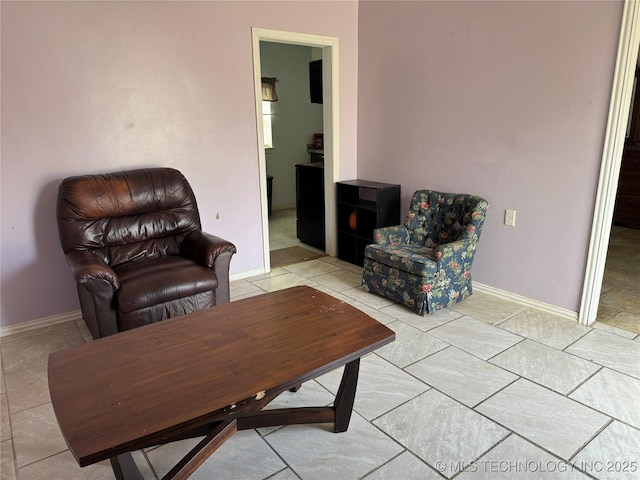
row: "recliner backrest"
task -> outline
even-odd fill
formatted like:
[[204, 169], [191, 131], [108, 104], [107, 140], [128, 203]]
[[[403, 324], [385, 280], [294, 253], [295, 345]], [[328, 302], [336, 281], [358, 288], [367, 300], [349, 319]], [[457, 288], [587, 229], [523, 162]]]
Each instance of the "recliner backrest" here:
[[60, 184], [57, 205], [58, 230], [62, 247], [65, 253], [75, 250], [87, 250], [96, 253], [108, 264], [113, 266], [136, 259], [179, 254], [181, 242], [189, 232], [201, 229], [200, 218], [194, 194], [188, 182], [179, 171], [169, 168], [149, 168], [105, 174], [69, 177]]
[[463, 239], [468, 239], [476, 243], [479, 239], [488, 204], [484, 199], [478, 196], [465, 194], [444, 193], [431, 190], [418, 190], [413, 194], [409, 213], [405, 219], [405, 226], [410, 232], [409, 243], [434, 248], [441, 244]]

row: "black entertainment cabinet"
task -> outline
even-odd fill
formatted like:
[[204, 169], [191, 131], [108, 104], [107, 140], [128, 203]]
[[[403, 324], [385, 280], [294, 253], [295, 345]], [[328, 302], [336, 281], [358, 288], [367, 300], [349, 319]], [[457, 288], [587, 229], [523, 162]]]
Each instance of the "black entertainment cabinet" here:
[[325, 211], [324, 178], [324, 163], [314, 162], [315, 163], [296, 164], [296, 230], [297, 238], [302, 242], [321, 250], [325, 251]]
[[367, 245], [373, 243], [373, 229], [400, 224], [400, 185], [360, 180], [336, 182], [337, 216], [337, 257], [342, 260], [362, 266], [364, 262], [364, 250]]

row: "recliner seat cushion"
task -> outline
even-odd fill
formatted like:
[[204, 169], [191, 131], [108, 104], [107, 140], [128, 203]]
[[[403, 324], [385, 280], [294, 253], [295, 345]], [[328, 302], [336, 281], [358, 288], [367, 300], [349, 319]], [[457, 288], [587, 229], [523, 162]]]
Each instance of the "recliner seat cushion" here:
[[154, 305], [135, 311], [127, 313], [120, 313], [117, 320], [118, 328], [120, 332], [139, 327], [152, 323], [161, 321], [213, 307], [217, 304], [216, 292], [211, 291], [206, 292], [160, 304]]
[[165, 304], [177, 300], [215, 290], [218, 284], [217, 278], [213, 270], [200, 265], [186, 258], [177, 256], [166, 256], [134, 261], [114, 267], [115, 272], [120, 280], [120, 288], [117, 293], [118, 309], [121, 314], [125, 314], [138, 311], [152, 306]]
[[435, 260], [435, 249], [413, 244], [397, 246], [371, 244], [365, 248], [365, 257], [397, 269], [422, 277], [430, 277], [436, 274], [437, 268], [437, 264]]

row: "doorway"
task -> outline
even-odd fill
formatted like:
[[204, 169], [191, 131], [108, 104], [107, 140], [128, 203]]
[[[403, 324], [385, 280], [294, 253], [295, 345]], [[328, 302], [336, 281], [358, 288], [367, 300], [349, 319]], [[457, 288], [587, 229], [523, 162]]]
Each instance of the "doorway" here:
[[338, 126], [338, 39], [334, 37], [265, 29], [252, 27], [254, 78], [256, 105], [256, 121], [258, 136], [258, 167], [261, 204], [261, 213], [264, 270], [268, 273], [271, 269], [268, 200], [267, 189], [267, 163], [264, 145], [261, 83], [262, 69], [260, 54], [260, 42], [266, 42], [320, 48], [323, 67], [323, 82], [322, 127], [324, 150], [324, 202], [325, 252], [330, 255], [335, 255], [336, 250], [335, 239], [335, 198], [334, 187], [339, 169]]
[[[320, 142], [323, 130], [323, 102], [320, 94], [315, 97], [311, 95], [314, 81], [322, 82], [322, 49], [307, 46], [284, 43], [260, 41], [261, 75], [265, 83], [262, 102], [264, 119], [263, 127], [265, 142], [265, 153], [268, 184], [269, 220], [269, 243], [271, 267], [283, 266], [317, 257], [325, 253], [323, 167], [324, 151]], [[311, 66], [320, 65], [319, 72], [312, 72]], [[314, 148], [314, 138], [318, 143], [318, 147]]]
[[602, 291], [605, 267], [610, 239], [615, 201], [630, 110], [634, 76], [637, 63], [640, 40], [640, 3], [633, 0], [625, 0], [613, 84], [609, 116], [606, 129], [603, 156], [597, 193], [593, 224], [589, 248], [585, 278], [578, 322], [588, 326], [596, 321]]
[[640, 166], [640, 96], [637, 88], [640, 77], [640, 69], [636, 66], [630, 113], [618, 181], [612, 227], [608, 247], [603, 281], [596, 321], [602, 324], [621, 329], [636, 335], [640, 333], [640, 210], [639, 206], [640, 196]]

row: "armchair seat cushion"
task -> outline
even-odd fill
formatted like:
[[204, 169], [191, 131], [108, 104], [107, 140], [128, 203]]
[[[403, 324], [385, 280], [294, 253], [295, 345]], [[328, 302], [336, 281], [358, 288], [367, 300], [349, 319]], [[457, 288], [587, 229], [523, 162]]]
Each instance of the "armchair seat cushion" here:
[[113, 268], [120, 280], [120, 289], [117, 294], [118, 302], [118, 308], [121, 313], [128, 313], [140, 310], [151, 306], [165, 303], [206, 292], [215, 290], [218, 284], [216, 276], [213, 270], [200, 265], [186, 258], [178, 256], [167, 256], [133, 261]]
[[430, 277], [436, 274], [437, 268], [434, 249], [415, 244], [410, 244], [398, 246], [372, 244], [365, 247], [365, 257], [390, 267], [422, 277]]

